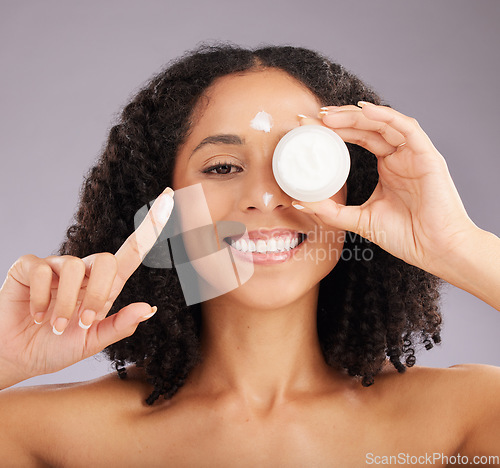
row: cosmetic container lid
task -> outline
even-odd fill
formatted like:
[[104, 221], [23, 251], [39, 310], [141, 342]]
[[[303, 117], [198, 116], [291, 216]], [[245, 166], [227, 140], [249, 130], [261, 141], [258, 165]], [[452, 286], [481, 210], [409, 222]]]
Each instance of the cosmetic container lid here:
[[303, 125], [292, 130], [283, 136], [276, 147], [273, 155], [272, 166], [275, 179], [282, 190], [294, 199], [308, 202], [319, 201], [329, 198], [339, 191], [346, 182], [350, 168], [350, 157], [346, 144], [335, 132], [326, 127], [319, 125]]

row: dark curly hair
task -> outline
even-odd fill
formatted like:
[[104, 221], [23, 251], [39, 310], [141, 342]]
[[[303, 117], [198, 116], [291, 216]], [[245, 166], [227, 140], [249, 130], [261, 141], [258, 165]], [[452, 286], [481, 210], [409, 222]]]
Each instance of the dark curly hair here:
[[[82, 257], [98, 252], [115, 252], [134, 230], [134, 216], [138, 209], [159, 195], [167, 185], [171, 186], [176, 153], [191, 129], [193, 109], [205, 91], [218, 78], [229, 74], [272, 67], [283, 70], [306, 86], [325, 106], [354, 104], [361, 100], [381, 104], [380, 97], [347, 70], [314, 51], [292, 46], [271, 46], [250, 50], [229, 44], [203, 45], [181, 57], [151, 79], [124, 109], [117, 124], [112, 127], [101, 157], [89, 172], [83, 185], [75, 223], [69, 227], [58, 253]], [[321, 281], [317, 315], [317, 329], [325, 359], [328, 364], [360, 378], [363, 386], [371, 385], [388, 356], [398, 373], [415, 364], [415, 347], [424, 346], [429, 349], [440, 340], [441, 315], [438, 308], [440, 279], [396, 258], [358, 235], [348, 233], [343, 252], [359, 252], [356, 256], [344, 255], [329, 275]], [[186, 307], [175, 269], [155, 269], [141, 265], [128, 281], [109, 313], [115, 313], [130, 302], [143, 301], [158, 306], [158, 313], [151, 319], [141, 324], [133, 335], [108, 347], [105, 351], [122, 377], [126, 375], [125, 363], [133, 363], [143, 368], [154, 389], [146, 402], [151, 405], [160, 395], [169, 400], [183, 384], [189, 373], [202, 358], [200, 351], [201, 309], [199, 305]], [[378, 181], [376, 156], [359, 146], [348, 144], [353, 166], [349, 178], [347, 204], [361, 204], [369, 198]]]

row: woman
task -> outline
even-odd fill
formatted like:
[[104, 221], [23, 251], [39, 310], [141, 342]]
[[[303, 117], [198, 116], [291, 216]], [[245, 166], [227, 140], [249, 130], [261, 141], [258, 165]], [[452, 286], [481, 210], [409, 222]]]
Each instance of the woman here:
[[[106, 348], [120, 374], [85, 383], [1, 392], [1, 459], [15, 466], [361, 466], [403, 453], [412, 458], [441, 453], [435, 464], [444, 467], [452, 456], [499, 455], [500, 403], [500, 371], [490, 366], [458, 366], [448, 369], [415, 368], [414, 348], [439, 342], [438, 287], [442, 278], [500, 309], [500, 239], [474, 225], [465, 212], [443, 159], [414, 120], [380, 104], [378, 96], [341, 67], [308, 50], [288, 47], [270, 47], [253, 51], [225, 46], [197, 49], [154, 78], [125, 109], [119, 123], [112, 128], [105, 152], [86, 180], [75, 225], [69, 229], [59, 255], [42, 259], [29, 255], [20, 258], [10, 270], [0, 295], [1, 389], [35, 375], [56, 371]], [[252, 256], [254, 270], [250, 279], [234, 289], [189, 307], [185, 305], [178, 275], [170, 268], [151, 268], [140, 263], [169, 218], [175, 193], [200, 184], [213, 222], [243, 222], [250, 238], [265, 245]], [[271, 171], [272, 152], [283, 133], [312, 122], [333, 128], [348, 143], [353, 165], [346, 186], [330, 199], [312, 204], [294, 201], [277, 186]], [[141, 226], [134, 232], [134, 216], [141, 207], [160, 194]], [[252, 124], [259, 111], [271, 116], [266, 130]], [[288, 242], [289, 248], [271, 248], [270, 240]], [[137, 364], [125, 371], [125, 363]]]

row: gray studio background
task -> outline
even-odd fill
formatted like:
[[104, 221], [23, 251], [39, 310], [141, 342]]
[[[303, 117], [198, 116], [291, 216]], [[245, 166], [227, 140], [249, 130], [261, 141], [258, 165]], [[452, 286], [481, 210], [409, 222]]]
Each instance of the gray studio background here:
[[[444, 157], [471, 219], [481, 227], [500, 235], [499, 199], [500, 162], [498, 144], [500, 125], [498, 94], [500, 67], [500, 2], [493, 0], [360, 1], [304, 0], [238, 2], [234, 0], [218, 0], [214, 2], [128, 1], [4, 1], [0, 1], [0, 126], [1, 146], [0, 205], [2, 220], [0, 262], [2, 281], [13, 261], [27, 252], [43, 257], [55, 253], [75, 210], [83, 176], [98, 156], [115, 117], [132, 94], [166, 62], [206, 40], [227, 40], [250, 47], [265, 43], [299, 45], [317, 49], [359, 75], [397, 109], [418, 119]], [[444, 319], [443, 345], [419, 354], [419, 365], [444, 366], [467, 362], [500, 365], [500, 313], [465, 292], [449, 286], [444, 289], [442, 304]], [[60, 372], [25, 382], [48, 383], [90, 379], [110, 371], [109, 362], [92, 358]]]

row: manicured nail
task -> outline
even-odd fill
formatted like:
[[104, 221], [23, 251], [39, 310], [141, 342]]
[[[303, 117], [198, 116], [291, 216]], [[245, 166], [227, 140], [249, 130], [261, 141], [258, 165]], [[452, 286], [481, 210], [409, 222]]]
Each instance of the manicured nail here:
[[61, 336], [68, 324], [68, 319], [63, 317], [58, 317], [54, 323], [53, 328], [53, 333]]
[[79, 325], [81, 328], [86, 330], [89, 329], [95, 319], [96, 315], [96, 312], [92, 310], [84, 310], [81, 315], [79, 321]]
[[147, 315], [142, 317], [143, 320], [146, 320], [152, 317], [157, 311], [157, 306], [153, 306], [151, 309], [151, 313]]
[[43, 321], [44, 315], [46, 315], [42, 312], [39, 312], [34, 315], [34, 321], [37, 325], [41, 325]]
[[309, 118], [305, 115], [301, 114], [297, 114], [297, 115], [300, 119]]
[[173, 199], [175, 192], [169, 187], [167, 187], [164, 192], [165, 193], [169, 194]]
[[357, 105], [362, 108], [365, 106], [375, 106], [375, 104], [369, 102], [363, 101], [358, 101]]
[[304, 213], [312, 214], [315, 212], [309, 208], [305, 207], [302, 205], [294, 201], [293, 203], [292, 201], [292, 206], [298, 210], [299, 210]]

